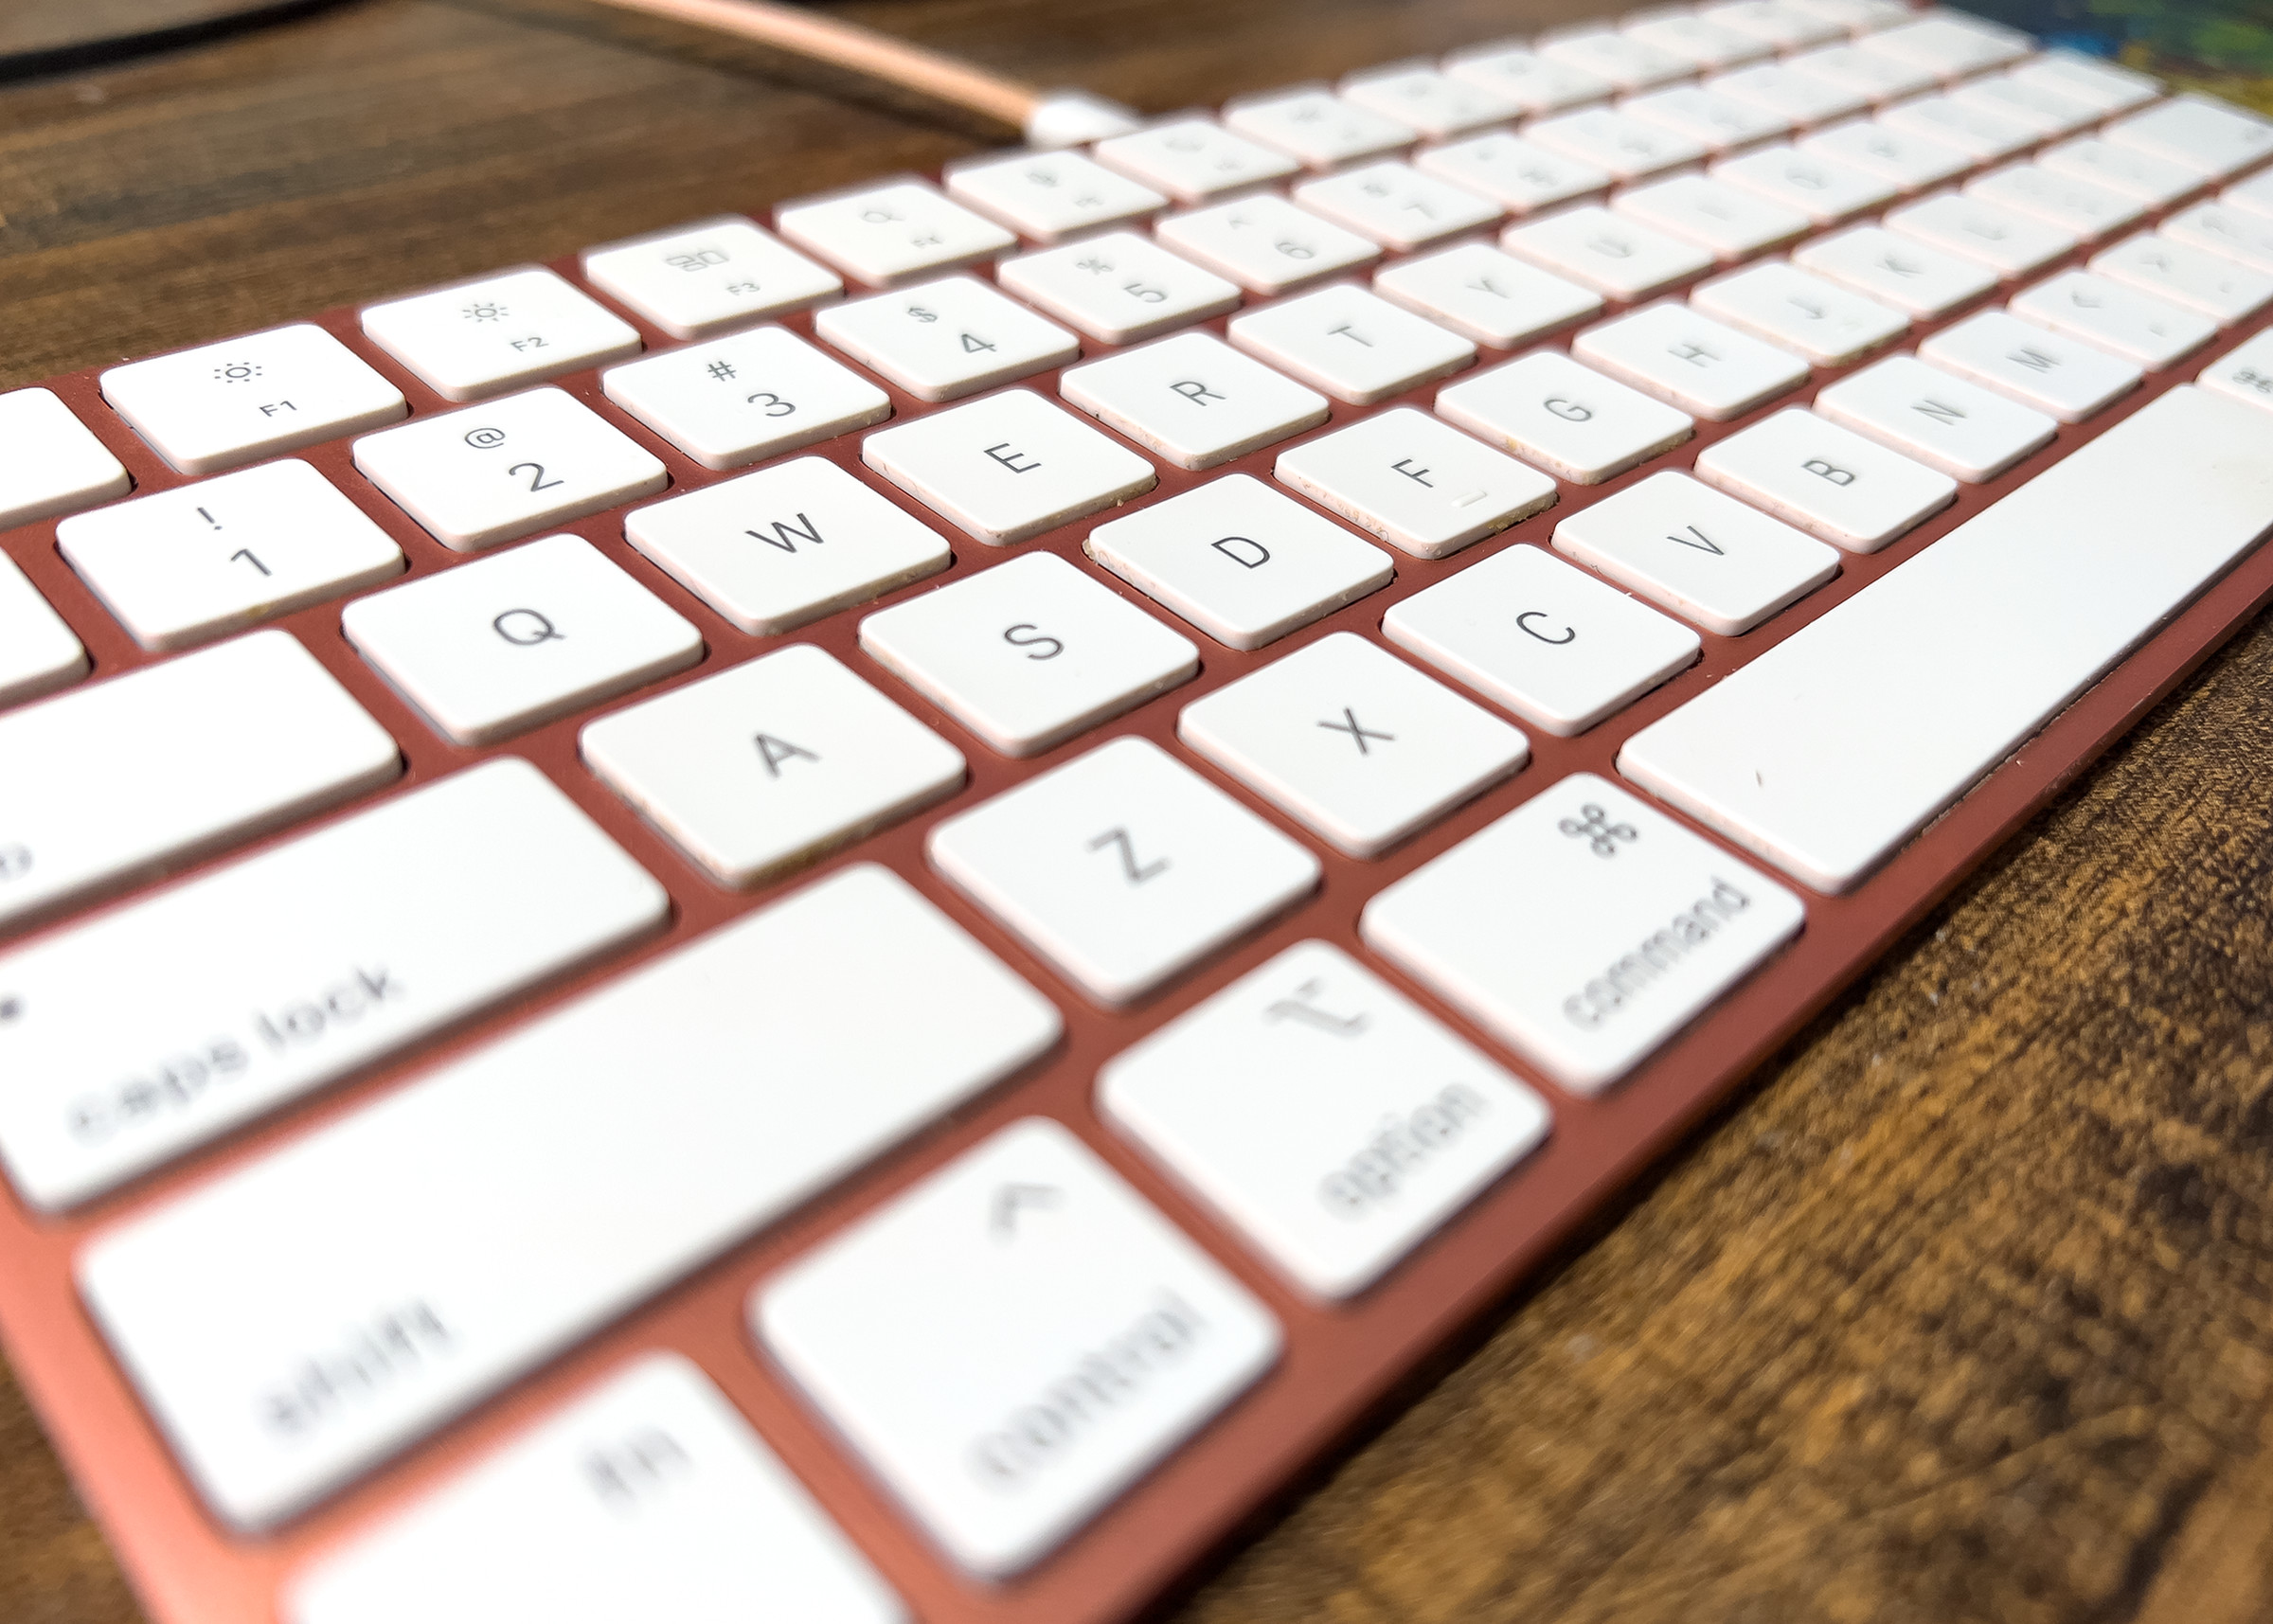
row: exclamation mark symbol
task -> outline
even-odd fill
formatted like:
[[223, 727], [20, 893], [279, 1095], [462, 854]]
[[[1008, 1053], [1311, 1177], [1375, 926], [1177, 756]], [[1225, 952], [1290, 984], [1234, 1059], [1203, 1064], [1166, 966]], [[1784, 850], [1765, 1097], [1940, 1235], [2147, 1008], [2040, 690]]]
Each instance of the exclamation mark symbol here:
[[218, 521], [214, 519], [206, 509], [201, 507], [195, 510], [215, 529], [223, 527]]

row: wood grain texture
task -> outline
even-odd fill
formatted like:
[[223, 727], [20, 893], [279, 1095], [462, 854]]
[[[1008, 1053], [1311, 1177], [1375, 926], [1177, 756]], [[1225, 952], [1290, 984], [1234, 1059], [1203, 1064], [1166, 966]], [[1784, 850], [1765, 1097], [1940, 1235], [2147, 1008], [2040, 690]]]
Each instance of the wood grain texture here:
[[[1810, 1031], [1652, 1187], [1630, 1197], [1468, 1360], [1182, 1606], [1181, 1624], [1757, 1621], [2232, 1624], [2273, 1616], [2273, 625], [2260, 621]], [[260, 35], [0, 92], [0, 384], [243, 330], [314, 310], [957, 154], [975, 141], [893, 111], [759, 78], [755, 54], [564, 0], [364, 0]], [[1047, 82], [1080, 82], [1157, 111], [1298, 78], [1533, 27], [1599, 7], [1341, 0], [872, 0], [844, 12]], [[0, 1616], [15, 1624], [125, 1624], [138, 1615], [12, 1387], [0, 1388]]]

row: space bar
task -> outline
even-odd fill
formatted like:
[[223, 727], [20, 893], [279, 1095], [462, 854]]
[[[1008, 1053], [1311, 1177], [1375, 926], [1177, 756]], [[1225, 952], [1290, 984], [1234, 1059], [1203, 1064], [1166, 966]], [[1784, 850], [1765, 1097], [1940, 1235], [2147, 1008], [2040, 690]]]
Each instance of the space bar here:
[[2174, 389], [1683, 706], [1628, 740], [1618, 760], [1623, 775], [1814, 887], [1832, 894], [1848, 890], [2273, 529], [2273, 413], [2188, 386]]

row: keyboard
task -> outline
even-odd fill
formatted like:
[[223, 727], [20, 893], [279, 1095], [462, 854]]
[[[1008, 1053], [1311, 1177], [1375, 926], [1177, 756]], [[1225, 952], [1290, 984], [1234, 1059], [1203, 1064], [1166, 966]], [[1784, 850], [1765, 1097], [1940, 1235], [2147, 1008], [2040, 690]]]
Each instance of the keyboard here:
[[1962, 15], [1866, 0], [1727, 0], [1257, 93], [1068, 151], [995, 152], [0, 394], [0, 1329], [19, 1377], [158, 1623], [777, 1617], [814, 1624], [1113, 1624], [1155, 1605], [1364, 1427], [2273, 594], [2273, 123]]

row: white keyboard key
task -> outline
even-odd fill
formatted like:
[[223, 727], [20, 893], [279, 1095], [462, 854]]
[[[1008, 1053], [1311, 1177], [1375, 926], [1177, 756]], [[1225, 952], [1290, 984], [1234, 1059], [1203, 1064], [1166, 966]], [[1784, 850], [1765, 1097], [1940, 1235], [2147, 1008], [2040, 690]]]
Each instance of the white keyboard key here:
[[1498, 241], [1508, 253], [1617, 299], [1632, 301], [1713, 268], [1712, 253], [1599, 206], [1588, 204], [1539, 220], [1508, 227]]
[[1389, 556], [1247, 474], [1232, 474], [1096, 527], [1084, 544], [1088, 556], [1219, 641], [1241, 650], [1258, 649], [1388, 583], [1394, 573]]
[[811, 455], [633, 510], [624, 519], [629, 543], [743, 632], [775, 635], [947, 568], [953, 557], [945, 540], [833, 462]]
[[1477, 351], [1474, 343], [1360, 288], [1341, 283], [1233, 317], [1226, 331], [1232, 344], [1294, 377], [1347, 402], [1370, 404], [1473, 364]]
[[1525, 127], [1524, 139], [1606, 171], [1620, 182], [1638, 180], [1705, 157], [1706, 145], [1673, 130], [1607, 108], [1589, 108], [1537, 120]]
[[1776, 49], [1771, 43], [1753, 35], [1689, 14], [1672, 12], [1648, 16], [1646, 20], [1626, 22], [1620, 30], [1629, 38], [1685, 58], [1698, 69], [1718, 71], [1771, 57]]
[[2196, 171], [2136, 149], [2115, 145], [2096, 136], [2087, 136], [2042, 151], [2037, 160], [2049, 170], [2121, 192], [2153, 207], [2163, 207], [2203, 186], [2204, 178]]
[[1524, 735], [1352, 632], [1334, 633], [1184, 706], [1177, 721], [1179, 741], [1276, 804], [1350, 856], [1374, 858], [1515, 772], [1529, 757]]
[[901, 819], [961, 788], [967, 771], [964, 756], [825, 651], [811, 644], [794, 644], [603, 717], [582, 729], [579, 747], [586, 764], [720, 884], [745, 888]]
[[2037, 270], [2075, 249], [2081, 241], [2073, 234], [2008, 206], [1953, 193], [1942, 193], [1888, 212], [1884, 223], [1900, 234], [1980, 262], [2004, 277], [2017, 277]]
[[[1062, 1031], [1056, 1011], [889, 870], [865, 864], [832, 873], [268, 1154], [107, 1229], [78, 1253], [79, 1280], [86, 1300], [209, 1505], [235, 1528], [261, 1529], [323, 1497], [1050, 1047]], [[347, 1402], [341, 1385], [362, 1352], [383, 1339], [406, 1353]], [[796, 1075], [753, 1075], [753, 1055], [796, 1055]]]
[[1582, 484], [1598, 484], [1691, 437], [1694, 423], [1688, 415], [1595, 372], [1556, 351], [1541, 351], [1490, 369], [1440, 390], [1435, 407], [1441, 416], [1561, 477]]
[[1778, 62], [1763, 62], [1714, 75], [1703, 81], [1708, 90], [1763, 108], [1800, 127], [1819, 126], [1868, 109], [1871, 99], [1864, 93]]
[[1978, 162], [1990, 162], [2011, 156], [2036, 143], [2040, 133], [2019, 119], [1947, 97], [1935, 96], [1901, 102], [1881, 112], [1878, 121], [1891, 129], [1917, 135], [1959, 150]]
[[1852, 43], [1843, 42], [1794, 55], [1783, 63], [1791, 71], [1818, 79], [1842, 90], [1862, 95], [1877, 105], [1939, 87], [1940, 78], [1932, 69], [1880, 52], [1868, 51]]
[[1754, 266], [1696, 287], [1689, 300], [1695, 308], [1767, 342], [1794, 349], [1817, 366], [1841, 365], [1907, 331], [1908, 322], [1898, 311], [1779, 260]]
[[1373, 898], [1360, 916], [1364, 940], [1572, 1091], [1592, 1096], [1618, 1080], [1801, 930], [1805, 911], [1799, 898], [1603, 777], [1573, 774]]
[[2225, 188], [2218, 196], [2218, 203], [2229, 208], [2264, 219], [2273, 219], [2273, 169], [2267, 169], [2246, 180]]
[[2273, 407], [2273, 333], [2262, 332], [2204, 369], [2197, 381], [2207, 387], [2255, 405]]
[[600, 384], [609, 399], [705, 467], [722, 471], [777, 455], [875, 423], [891, 415], [891, 401], [884, 391], [782, 328], [771, 326], [679, 348], [602, 372]]
[[2148, 212], [2145, 204], [2114, 189], [2034, 165], [2012, 165], [1977, 178], [1964, 187], [1966, 196], [2031, 215], [2080, 240], [2092, 240], [2125, 228]]
[[1526, 47], [1489, 45], [1453, 53], [1444, 60], [1444, 71], [1450, 78], [1486, 89], [1524, 116], [1538, 116], [1610, 99], [1616, 87], [1600, 76], [1548, 59]]
[[2159, 232], [2173, 241], [2222, 256], [2259, 272], [2273, 273], [2273, 223], [2254, 214], [2218, 205], [2204, 204], [2175, 214], [2162, 221]]
[[983, 260], [1016, 246], [1015, 234], [954, 202], [927, 183], [910, 179], [784, 204], [776, 212], [776, 225], [784, 238], [871, 287], [889, 288], [942, 271]]
[[958, 275], [831, 307], [816, 313], [814, 330], [824, 340], [922, 400], [939, 402], [956, 400], [1078, 358], [1081, 347], [1073, 334], [971, 277]]
[[1503, 211], [1498, 205], [1437, 176], [1422, 172], [1402, 162], [1389, 161], [1367, 165], [1302, 183], [1293, 188], [1294, 202], [1392, 249], [1404, 251], [1495, 222]]
[[2140, 384], [2141, 369], [2090, 345], [1994, 310], [1981, 312], [1933, 335], [1919, 347], [1921, 358], [2065, 422], [2081, 422]]
[[1838, 574], [1838, 552], [1682, 473], [1666, 471], [1561, 520], [1553, 540], [1557, 550], [1589, 565], [1610, 579], [1715, 633], [1732, 637], [1752, 629]]
[[794, 250], [743, 216], [728, 215], [666, 231], [597, 246], [583, 251], [581, 262], [585, 278], [677, 339], [707, 337], [747, 323], [805, 308], [840, 293], [843, 281], [832, 272]]
[[[1056, 1121], [1031, 1116], [1014, 1123], [759, 1286], [750, 1312], [761, 1343], [958, 1566], [984, 1579], [1004, 1579], [1032, 1565], [1215, 1416], [1277, 1361], [1282, 1337], [1268, 1311]], [[1113, 1402], [1103, 1407], [1081, 1396], [1093, 1369], [1111, 1370]]]
[[546, 378], [636, 353], [642, 348], [636, 330], [548, 269], [529, 266], [364, 308], [360, 319], [363, 331], [447, 401], [463, 402], [484, 399]]
[[982, 158], [949, 167], [943, 180], [949, 196], [1037, 241], [1047, 243], [1104, 227], [1139, 222], [1169, 205], [1164, 194], [1113, 171], [1077, 152], [1060, 150], [1017, 152], [1007, 156]]
[[1031, 554], [984, 570], [866, 617], [858, 630], [863, 650], [1002, 754], [1017, 758], [1040, 754], [1190, 679], [1198, 669], [1198, 648], [1075, 566], [1052, 554]]
[[1272, 295], [1379, 259], [1381, 250], [1371, 241], [1307, 212], [1275, 195], [1262, 194], [1164, 218], [1155, 225], [1155, 234], [1164, 244], [1257, 293]]
[[1641, 37], [1602, 27], [1544, 36], [1534, 45], [1538, 54], [1550, 61], [1608, 80], [1621, 93], [1640, 92], [1691, 79], [1704, 63], [1695, 56], [1671, 51]]
[[698, 631], [581, 537], [551, 536], [356, 600], [342, 614], [342, 630], [358, 651], [448, 740], [461, 745], [487, 744], [620, 694], [697, 662], [705, 650]]
[[1346, 99], [1400, 121], [1435, 139], [1443, 139], [1515, 117], [1527, 109], [1516, 98], [1496, 87], [1488, 87], [1473, 74], [1451, 76], [1420, 64], [1369, 70], [1344, 78], [1336, 88]]
[[1685, 85], [1629, 98], [1619, 104], [1620, 113], [1678, 134], [1716, 153], [1733, 151], [1790, 134], [1793, 127], [1790, 118], [1758, 105], [1693, 85]]
[[1404, 259], [1375, 273], [1371, 286], [1381, 295], [1477, 343], [1509, 349], [1600, 311], [1603, 302], [1597, 294], [1479, 243], [1468, 243], [1424, 256]]
[[1547, 1137], [1549, 1114], [1537, 1095], [1337, 948], [1318, 940], [1298, 943], [1107, 1062], [1098, 1077], [1101, 1112], [1224, 1217], [1281, 1272], [1315, 1297], [1345, 1299], [1377, 1279]]
[[2085, 102], [2103, 116], [2157, 100], [2161, 94], [2157, 81], [2150, 76], [2118, 66], [2100, 58], [2088, 57], [2067, 50], [2054, 48], [2012, 67], [2010, 77], [2021, 82], [2039, 85], [2060, 96]]
[[1153, 488], [1158, 475], [1151, 463], [1026, 389], [1013, 389], [868, 436], [863, 444], [864, 462], [975, 538], [992, 546], [1021, 542]]
[[2101, 116], [2093, 105], [2030, 80], [1999, 76], [1967, 81], [1949, 92], [1950, 101], [2003, 116], [2027, 125], [2038, 137], [2050, 138], [2070, 135], [2097, 121]]
[[1696, 633], [1536, 546], [1513, 545], [1389, 608], [1381, 626], [1387, 639], [1548, 733], [1566, 737], [1581, 733], [1694, 663], [1702, 644]]
[[2223, 257], [2164, 236], [2142, 233], [2100, 252], [2087, 264], [2091, 271], [2198, 312], [2224, 326], [2231, 326], [2273, 300], [2273, 276], [2250, 269]]
[[2218, 394], [2185, 385], [2165, 394], [1625, 743], [1620, 771], [1819, 890], [1845, 892], [2263, 538], [2273, 524], [2273, 416]]
[[1093, 152], [1099, 162], [1182, 203], [1198, 204], [1266, 184], [1300, 171], [1299, 162], [1225, 129], [1202, 116], [1173, 118], [1096, 143]]
[[1814, 408], [1823, 416], [1969, 484], [1986, 482], [2050, 441], [2059, 425], [2052, 418], [1940, 370], [1912, 356], [1898, 355], [1884, 359], [1821, 390]]
[[2185, 95], [2111, 123], [2104, 131], [2107, 141], [2174, 162], [2207, 176], [2225, 180], [2273, 154], [2273, 120], [2199, 95]]
[[664, 488], [669, 478], [661, 461], [568, 394], [548, 386], [458, 412], [421, 419], [354, 441], [353, 457], [357, 469], [444, 544], [457, 551], [475, 551], [616, 506]]
[[142, 647], [162, 650], [185, 648], [398, 575], [405, 568], [401, 549], [385, 531], [309, 464], [288, 458], [64, 518], [57, 526], [57, 547]]
[[1315, 170], [1330, 170], [1341, 164], [1404, 150], [1419, 139], [1419, 131], [1396, 119], [1336, 97], [1320, 87], [1272, 93], [1235, 100], [1223, 108], [1222, 120], [1229, 130], [1297, 158]]
[[1855, 38], [1913, 19], [1916, 13], [1900, 0], [1785, 0], [1795, 9], [1836, 24]]
[[1780, 3], [1776, 0], [1727, 0], [1724, 3], [1701, 7], [1696, 14], [1711, 24], [1757, 38], [1781, 52], [1791, 52], [1825, 44], [1846, 35], [1846, 27], [1800, 7]]
[[290, 634], [272, 629], [95, 684], [0, 716], [0, 922], [21, 919], [107, 883], [142, 877], [168, 865], [229, 846], [392, 780], [402, 772], [397, 744]]
[[81, 640], [11, 559], [0, 553], [0, 706], [14, 705], [75, 682], [88, 670], [90, 662]]
[[1107, 1008], [1125, 1007], [1313, 892], [1322, 869], [1310, 852], [1148, 740], [1123, 736], [932, 828], [927, 846], [934, 866], [1058, 969], [1091, 1000]]
[[1711, 176], [1803, 213], [1819, 224], [1828, 225], [1881, 206], [1898, 196], [1901, 187], [1884, 177], [1811, 151], [1780, 145], [1720, 160], [1710, 168]]
[[996, 278], [1005, 289], [1095, 338], [1116, 345], [1132, 343], [1237, 308], [1242, 297], [1238, 285], [1191, 264], [1144, 238], [1122, 231], [1002, 261]]
[[1690, 415], [1717, 421], [1734, 419], [1763, 402], [1803, 384], [1811, 375], [1807, 363], [1786, 351], [1747, 336], [1683, 304], [1664, 302], [1580, 332], [1572, 341], [1572, 356]]
[[1738, 260], [1808, 232], [1813, 223], [1799, 211], [1702, 175], [1688, 173], [1625, 189], [1613, 200], [1612, 210], [1698, 245], [1726, 260]]
[[2070, 271], [2036, 285], [2011, 300], [2008, 308], [2016, 315], [2082, 338], [2151, 370], [2175, 363], [2216, 335], [2217, 323], [2169, 302], [2087, 272]]
[[1495, 130], [1444, 145], [1428, 147], [1413, 156], [1415, 167], [1498, 203], [1512, 213], [1526, 214], [1606, 190], [1614, 182], [1608, 170]]
[[12, 1083], [0, 1102], [0, 1147], [18, 1192], [44, 1212], [72, 1207], [226, 1131], [656, 927], [669, 916], [669, 896], [534, 767], [509, 756], [417, 789], [290, 843], [46, 937], [0, 960], [0, 982], [17, 1012], [0, 1038]]
[[427, 1495], [325, 1555], [291, 1581], [282, 1608], [290, 1624], [381, 1624], [415, 1615], [428, 1624], [471, 1624], [514, 1616], [543, 1617], [550, 1624], [597, 1624], [643, 1613], [687, 1620], [730, 1616], [757, 1597], [809, 1624], [904, 1624], [905, 1609], [735, 1410], [692, 1364], [674, 1352], [650, 1351]]
[[1926, 245], [1876, 225], [1862, 225], [1802, 244], [1792, 256], [1794, 263], [1922, 320], [1941, 316], [1996, 289], [1998, 277], [1994, 271], [1977, 261]]
[[1210, 332], [1183, 334], [1065, 371], [1060, 379], [1061, 392], [1068, 401], [1180, 468], [1210, 468], [1325, 420], [1331, 408], [1326, 398], [1230, 348]]
[[108, 369], [99, 378], [104, 398], [172, 467], [188, 474], [212, 473], [403, 418], [410, 410], [403, 393], [329, 331], [304, 322]]
[[1926, 17], [1874, 32], [1865, 40], [1866, 46], [1928, 67], [1951, 82], [1992, 69], [2025, 60], [2033, 54], [2033, 44], [2025, 33], [1949, 10], [1938, 10]]
[[51, 391], [44, 388], [27, 388], [0, 394], [0, 530], [77, 509], [127, 493], [133, 484], [123, 465]]
[[1847, 551], [1870, 552], [1881, 548], [1956, 499], [1956, 481], [1802, 408], [1792, 408], [1710, 445], [1696, 458], [1696, 475]]
[[1973, 159], [1964, 152], [1935, 140], [1881, 123], [1855, 121], [1808, 134], [1795, 144], [1799, 151], [1880, 177], [1906, 191], [1917, 191], [1960, 175], [1975, 165]]
[[1439, 559], [1552, 505], [1557, 495], [1552, 479], [1412, 407], [1399, 407], [1363, 419], [1280, 455], [1274, 477], [1412, 556]]

